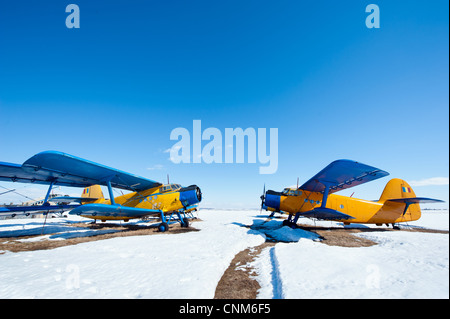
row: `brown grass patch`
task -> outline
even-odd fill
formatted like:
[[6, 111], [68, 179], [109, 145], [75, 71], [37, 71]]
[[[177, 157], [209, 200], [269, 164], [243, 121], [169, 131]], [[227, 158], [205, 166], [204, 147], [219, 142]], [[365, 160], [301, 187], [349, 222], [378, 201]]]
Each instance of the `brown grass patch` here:
[[264, 244], [251, 248], [243, 250], [236, 255], [223, 275], [216, 288], [214, 299], [256, 299], [257, 291], [261, 288], [258, 282], [254, 279], [250, 277], [253, 270], [252, 268], [245, 266], [254, 260], [261, 252], [264, 248], [274, 246], [275, 242], [265, 242]]
[[305, 225], [299, 225], [299, 227], [305, 230], [313, 232], [321, 236], [322, 243], [332, 246], [351, 247], [368, 247], [378, 244], [375, 242], [358, 236], [354, 236], [354, 234], [366, 232], [382, 232], [399, 231], [416, 232], [435, 233], [448, 234], [450, 231], [416, 228], [405, 228], [399, 229], [383, 228], [379, 229], [375, 228], [353, 228], [331, 227], [320, 227]]

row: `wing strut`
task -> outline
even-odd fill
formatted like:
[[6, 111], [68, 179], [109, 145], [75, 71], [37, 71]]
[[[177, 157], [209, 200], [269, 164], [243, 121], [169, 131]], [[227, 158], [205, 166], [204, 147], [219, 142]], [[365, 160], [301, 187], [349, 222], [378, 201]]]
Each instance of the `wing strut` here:
[[[56, 180], [57, 179], [53, 179], [50, 184], [47, 193], [43, 202], [43, 205], [46, 206], [50, 206], [50, 203], [48, 201], [49, 196], [53, 186]], [[48, 210], [45, 214], [45, 217], [41, 233], [41, 235], [43, 235], [45, 226], [46, 224], [47, 217], [48, 217], [49, 212]]]
[[325, 189], [324, 189], [322, 201], [321, 208], [325, 208], [326, 206], [327, 201], [329, 193], [330, 188], [330, 184], [328, 183], [323, 182], [321, 183], [325, 185]]
[[107, 184], [109, 195], [110, 197], [111, 205], [116, 205], [115, 200], [114, 202], [114, 197], [112, 188], [111, 183], [109, 178], [106, 182]]
[[49, 196], [53, 186], [56, 180], [57, 179], [55, 179], [51, 181], [50, 185], [44, 200], [43, 202], [45, 205], [48, 201]]

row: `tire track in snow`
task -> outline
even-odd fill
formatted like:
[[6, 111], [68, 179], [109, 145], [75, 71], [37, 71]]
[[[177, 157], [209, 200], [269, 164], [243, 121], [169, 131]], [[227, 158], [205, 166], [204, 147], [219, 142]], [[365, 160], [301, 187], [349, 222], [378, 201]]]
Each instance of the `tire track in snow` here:
[[282, 282], [279, 270], [280, 265], [276, 256], [275, 246], [270, 248], [270, 261], [272, 266], [271, 277], [272, 291], [273, 295], [273, 299], [284, 299], [283, 291]]

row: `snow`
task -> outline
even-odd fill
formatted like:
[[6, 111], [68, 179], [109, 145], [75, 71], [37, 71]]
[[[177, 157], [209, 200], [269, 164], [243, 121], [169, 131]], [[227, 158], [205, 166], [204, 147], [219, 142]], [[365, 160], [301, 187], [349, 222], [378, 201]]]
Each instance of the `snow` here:
[[280, 220], [273, 220], [266, 222], [262, 220], [253, 220], [253, 229], [260, 231], [266, 235], [269, 239], [273, 241], [290, 242], [298, 242], [302, 238], [313, 240], [317, 240], [321, 237], [316, 234], [299, 228], [295, 229], [287, 226], [282, 226]]
[[[181, 298], [185, 299], [213, 298], [216, 286], [231, 261], [239, 251], [262, 244], [267, 239], [281, 241], [265, 249], [251, 264], [256, 271], [252, 274], [261, 286], [257, 298], [449, 298], [449, 234], [399, 231], [361, 233], [357, 235], [378, 242], [374, 246], [349, 248], [326, 245], [320, 242], [316, 234], [300, 229], [283, 228], [278, 218], [265, 223], [265, 216], [254, 210], [199, 210], [198, 216], [202, 220], [191, 224], [200, 231], [181, 233], [164, 233], [147, 236], [118, 237], [51, 249], [25, 252], [0, 251], [0, 298]], [[77, 236], [90, 236], [101, 230], [87, 230], [81, 227], [70, 226], [71, 222], [91, 222], [69, 214], [69, 218], [49, 218], [41, 236], [43, 219], [12, 219], [0, 221], [0, 237], [16, 237], [18, 233], [37, 236], [20, 240], [63, 240]], [[448, 211], [423, 211], [422, 220], [408, 224], [408, 228], [431, 228], [448, 230]], [[315, 223], [302, 218], [301, 223]], [[329, 226], [331, 222], [319, 222]], [[336, 222], [332, 226], [343, 227]]]
[[[265, 255], [260, 257], [271, 262], [276, 270], [276, 281], [283, 284], [282, 292], [274, 297], [287, 298], [448, 298], [448, 276], [449, 272], [448, 263], [448, 235], [440, 234], [434, 234], [397, 232], [388, 234], [380, 232], [376, 234], [370, 233], [370, 239], [378, 241], [379, 245], [368, 247], [350, 248], [329, 246], [309, 240], [301, 239], [297, 244], [278, 244], [271, 249], [270, 256]], [[271, 298], [270, 291], [261, 291], [261, 296]], [[265, 264], [259, 260], [259, 265]], [[267, 286], [263, 289], [272, 289]]]

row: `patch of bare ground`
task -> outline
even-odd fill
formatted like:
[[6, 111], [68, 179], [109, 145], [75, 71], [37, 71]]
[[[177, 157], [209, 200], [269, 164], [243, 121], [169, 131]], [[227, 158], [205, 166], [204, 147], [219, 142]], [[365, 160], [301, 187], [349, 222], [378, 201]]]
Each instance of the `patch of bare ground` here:
[[384, 232], [397, 231], [416, 232], [435, 233], [448, 234], [449, 231], [438, 230], [419, 228], [409, 228], [395, 229], [385, 228], [381, 229], [373, 228], [352, 228], [330, 227], [319, 227], [304, 225], [299, 225], [299, 227], [305, 230], [313, 232], [321, 236], [321, 242], [330, 246], [353, 247], [369, 247], [377, 244], [376, 242], [353, 235], [355, 234], [365, 232]]
[[253, 270], [248, 264], [252, 262], [261, 252], [265, 248], [276, 244], [273, 242], [266, 242], [258, 246], [243, 250], [236, 255], [223, 275], [216, 288], [214, 299], [255, 299], [258, 291], [261, 287], [257, 281], [251, 277]]
[[[113, 230], [117, 232], [89, 236], [72, 238], [61, 240], [55, 240], [45, 239], [33, 241], [20, 241], [24, 239], [30, 239], [41, 235], [16, 237], [0, 238], [0, 252], [5, 251], [16, 252], [40, 250], [45, 250], [82, 243], [113, 238], [119, 237], [138, 236], [145, 236], [159, 234], [173, 234], [184, 233], [194, 231], [199, 231], [198, 229], [191, 227], [186, 228], [182, 227], [178, 223], [170, 225], [169, 230], [163, 233], [158, 231], [157, 225], [143, 226], [133, 224], [127, 225], [121, 224], [121, 225], [109, 223], [93, 223], [89, 224], [83, 223], [75, 223], [70, 226], [85, 228], [95, 230], [100, 230], [104, 229]], [[52, 234], [44, 234], [48, 236]]]
[[[332, 246], [349, 247], [369, 247], [377, 244], [377, 243], [368, 239], [363, 238], [353, 235], [358, 233], [365, 232], [375, 231], [374, 229], [366, 228], [351, 228], [329, 227], [319, 227], [304, 225], [299, 225], [300, 228], [308, 231], [313, 232], [319, 235], [322, 243]], [[390, 231], [392, 230], [386, 229], [381, 230], [384, 231]]]

